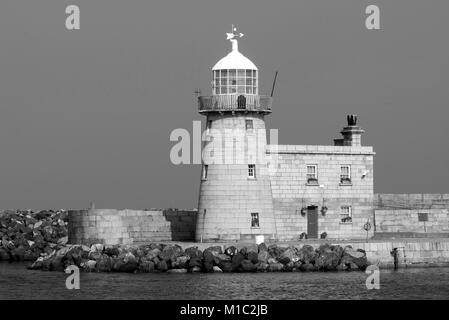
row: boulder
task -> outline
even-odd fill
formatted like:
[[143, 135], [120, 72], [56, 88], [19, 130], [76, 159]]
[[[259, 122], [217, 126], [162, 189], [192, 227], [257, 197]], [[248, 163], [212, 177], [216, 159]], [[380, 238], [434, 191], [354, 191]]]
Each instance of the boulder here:
[[208, 251], [211, 252], [214, 256], [218, 256], [218, 255], [223, 253], [222, 250], [221, 246], [213, 246], [208, 248], [204, 251]]
[[365, 270], [368, 265], [368, 262], [366, 257], [366, 253], [362, 250], [355, 250], [347, 246], [344, 250], [343, 256], [341, 260], [343, 264], [349, 265], [350, 270], [351, 268], [351, 264], [356, 265], [358, 269]]
[[322, 251], [318, 257], [315, 261], [315, 265], [319, 270], [323, 270], [328, 271], [336, 270], [338, 266], [340, 263], [340, 258], [337, 253], [336, 253], [332, 251]]
[[280, 263], [271, 263], [273, 264], [269, 264], [268, 269], [268, 271], [273, 272], [278, 272], [283, 271], [284, 267], [284, 265]]
[[157, 265], [157, 269], [162, 272], [166, 272], [168, 270], [168, 266], [166, 261], [165, 260], [161, 260]]
[[120, 253], [119, 249], [116, 247], [106, 247], [104, 251], [105, 254], [111, 257], [116, 256], [118, 256]]
[[260, 253], [259, 251], [258, 257], [258, 261], [265, 263], [267, 263], [269, 256], [268, 251], [261, 251]]
[[303, 271], [307, 272], [310, 271], [315, 271], [316, 269], [316, 268], [313, 264], [309, 263], [303, 263], [302, 265], [301, 263], [300, 270]]
[[188, 263], [188, 267], [190, 268], [199, 267], [201, 269], [203, 262], [202, 264], [202, 260], [201, 258], [193, 257], [195, 258], [191, 258]]
[[173, 269], [167, 270], [167, 273], [171, 273], [169, 274], [176, 273], [187, 273], [188, 271], [187, 269], [183, 268], [181, 269]]
[[96, 268], [96, 261], [94, 260], [88, 260], [88, 261], [82, 264], [81, 266], [83, 269], [84, 270], [90, 272], [95, 270]]
[[247, 259], [253, 263], [253, 264], [257, 264], [258, 262], [258, 253], [257, 253], [253, 251], [249, 252], [248, 251], [247, 258]]
[[203, 268], [204, 272], [212, 272], [213, 270], [213, 260], [212, 262], [204, 261]]
[[113, 259], [109, 256], [105, 254], [102, 254], [96, 261], [96, 270], [99, 272], [108, 272], [112, 271], [113, 267]]
[[185, 256], [181, 256], [177, 257], [175, 261], [173, 262], [172, 263], [172, 268], [177, 269], [183, 269], [188, 268], [189, 264], [188, 263], [191, 257], [183, 255]]
[[232, 262], [228, 261], [223, 261], [225, 262], [221, 262], [219, 266], [222, 271], [225, 272], [232, 272], [233, 270], [233, 266]]
[[311, 263], [312, 265], [315, 261], [316, 255], [315, 251], [313, 247], [309, 245], [304, 245], [298, 250], [298, 254], [297, 252], [300, 261], [307, 264]]
[[139, 271], [143, 273], [151, 273], [155, 271], [155, 266], [154, 262], [146, 260], [139, 262]]
[[269, 259], [268, 257], [267, 263], [270, 264], [276, 264], [280, 262], [274, 258], [270, 257]]
[[225, 249], [225, 254], [231, 257], [238, 253], [238, 251], [236, 247], [232, 246], [229, 247]]
[[296, 253], [296, 249], [294, 247], [290, 247], [283, 252], [282, 252], [278, 260], [281, 263], [285, 265], [291, 262], [294, 262], [292, 263], [299, 261], [299, 258]]
[[257, 271], [260, 272], [264, 272], [268, 271], [269, 264], [264, 262], [259, 262], [257, 265]]
[[258, 253], [264, 252], [268, 252], [268, 248], [265, 243], [262, 243], [258, 245]]
[[161, 252], [158, 257], [167, 262], [171, 261], [175, 261], [177, 257], [181, 255], [183, 252], [182, 248], [178, 245], [167, 245]]
[[217, 273], [223, 272], [221, 268], [217, 266], [214, 266], [213, 268], [213, 272], [219, 272]]
[[257, 266], [249, 260], [246, 259], [241, 262], [241, 269], [246, 272], [253, 272], [257, 271]]
[[197, 266], [196, 266], [191, 269], [189, 270], [193, 273], [197, 273], [201, 272], [201, 268]]
[[198, 258], [201, 259], [203, 254], [201, 250], [198, 249], [198, 247], [188, 247], [184, 252], [184, 254], [190, 257], [190, 259], [194, 258]]
[[233, 271], [235, 271], [239, 270], [240, 266], [242, 262], [245, 258], [240, 252], [236, 254], [232, 257], [232, 267]]

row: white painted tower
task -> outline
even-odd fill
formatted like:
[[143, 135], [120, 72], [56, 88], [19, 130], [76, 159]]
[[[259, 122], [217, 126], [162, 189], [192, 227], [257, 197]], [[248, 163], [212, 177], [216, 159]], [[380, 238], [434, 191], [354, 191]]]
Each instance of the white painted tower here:
[[258, 69], [253, 62], [239, 52], [237, 38], [244, 36], [233, 27], [232, 33], [227, 33], [227, 38], [232, 44], [232, 51], [213, 66], [212, 96], [198, 96], [199, 112], [207, 117], [205, 134], [208, 140], [203, 144], [203, 164], [199, 198], [196, 241], [240, 240], [251, 239], [262, 234], [266, 240], [275, 238], [276, 230], [271, 189], [265, 156], [267, 143], [264, 117], [271, 112], [272, 97], [259, 95], [258, 80]]

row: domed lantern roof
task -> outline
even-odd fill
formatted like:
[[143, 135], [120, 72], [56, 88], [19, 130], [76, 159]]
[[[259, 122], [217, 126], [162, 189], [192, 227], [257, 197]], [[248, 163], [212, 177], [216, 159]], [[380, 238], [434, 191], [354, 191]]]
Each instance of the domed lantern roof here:
[[227, 40], [230, 40], [232, 44], [232, 51], [227, 55], [221, 59], [214, 65], [212, 69], [213, 71], [217, 70], [232, 69], [242, 69], [259, 70], [253, 62], [238, 51], [238, 42], [236, 38], [243, 37], [243, 33], [236, 33], [237, 29], [233, 26], [233, 33], [227, 33]]
[[213, 80], [212, 82], [214, 95], [239, 95], [243, 94], [250, 95], [258, 95], [258, 69], [253, 62], [238, 51], [238, 43], [237, 38], [243, 37], [243, 33], [238, 33], [236, 28], [232, 25], [232, 33], [227, 33], [227, 40], [230, 40], [232, 44], [232, 51], [216, 63], [212, 69], [213, 75]]

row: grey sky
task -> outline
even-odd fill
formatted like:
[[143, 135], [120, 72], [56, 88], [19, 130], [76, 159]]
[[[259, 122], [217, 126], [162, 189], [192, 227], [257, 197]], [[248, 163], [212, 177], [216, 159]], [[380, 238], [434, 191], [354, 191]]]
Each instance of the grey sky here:
[[[231, 49], [224, 36], [234, 22], [245, 35], [238, 48], [260, 68], [261, 92], [269, 93], [275, 70], [280, 70], [272, 113], [267, 120], [268, 128], [278, 128], [280, 144], [331, 144], [344, 124], [346, 113], [358, 113], [360, 125], [367, 131], [361, 143], [375, 148], [375, 191], [388, 193], [449, 192], [449, 125], [449, 59], [448, 24], [449, 4], [447, 0], [420, 1], [416, 0], [316, 0], [310, 1], [288, 0], [217, 1], [203, 0], [124, 1], [110, 0], [1, 0], [0, 5], [0, 208], [84, 208], [94, 199], [97, 207], [124, 208], [172, 207], [187, 208], [197, 207], [200, 169], [199, 165], [175, 166], [170, 163], [170, 132], [176, 128], [192, 129], [192, 120], [200, 120], [193, 92], [199, 86], [205, 94], [210, 92], [210, 68]], [[381, 10], [381, 31], [366, 31], [364, 10], [368, 4], [377, 4]], [[81, 31], [65, 30], [65, 6], [78, 4], [81, 11]]]

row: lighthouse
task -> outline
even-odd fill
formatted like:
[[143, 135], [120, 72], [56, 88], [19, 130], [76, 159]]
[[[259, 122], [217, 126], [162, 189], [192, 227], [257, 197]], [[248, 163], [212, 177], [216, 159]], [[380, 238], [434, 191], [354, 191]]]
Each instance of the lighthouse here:
[[196, 241], [246, 240], [253, 239], [257, 236], [263, 236], [265, 240], [275, 239], [276, 229], [270, 180], [266, 155], [267, 142], [265, 124], [265, 116], [272, 112], [272, 97], [259, 94], [259, 71], [255, 64], [239, 51], [238, 40], [244, 36], [233, 25], [231, 33], [227, 33], [227, 38], [231, 43], [231, 51], [212, 67], [212, 94], [208, 96], [198, 96], [199, 114], [206, 116], [206, 129], [203, 135], [203, 156], [196, 233]]

